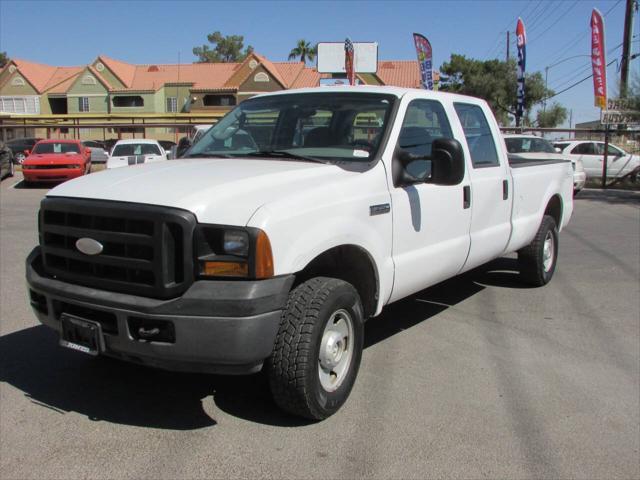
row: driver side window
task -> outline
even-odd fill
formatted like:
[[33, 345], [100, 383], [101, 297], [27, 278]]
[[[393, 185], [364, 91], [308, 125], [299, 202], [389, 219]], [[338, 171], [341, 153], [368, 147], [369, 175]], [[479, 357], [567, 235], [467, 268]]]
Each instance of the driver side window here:
[[439, 101], [418, 99], [420, 100], [413, 100], [408, 106], [398, 140], [398, 147], [412, 154], [422, 156], [429, 156], [431, 153], [431, 148], [433, 140], [439, 138], [453, 138], [449, 122], [443, 107]]

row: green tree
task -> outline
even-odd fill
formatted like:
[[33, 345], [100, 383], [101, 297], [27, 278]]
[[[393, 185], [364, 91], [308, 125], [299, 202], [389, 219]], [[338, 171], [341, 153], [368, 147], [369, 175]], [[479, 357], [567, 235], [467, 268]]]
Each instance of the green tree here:
[[8, 63], [9, 59], [6, 52], [0, 52], [0, 68], [4, 67], [7, 63]]
[[253, 46], [247, 46], [243, 52], [244, 44], [244, 37], [240, 35], [235, 35], [223, 36], [221, 32], [217, 31], [207, 35], [208, 42], [212, 44], [214, 48], [210, 48], [207, 44], [193, 48], [193, 54], [198, 58], [198, 63], [218, 63], [241, 62], [253, 51]]
[[312, 62], [315, 58], [317, 54], [317, 46], [315, 47], [311, 46], [311, 44], [303, 39], [299, 39], [297, 43], [296, 47], [291, 50], [288, 57], [288, 60], [292, 60], [299, 57], [301, 62], [306, 64], [307, 60]]
[[543, 128], [553, 128], [563, 123], [567, 118], [568, 113], [566, 109], [555, 101], [550, 107], [548, 107], [543, 111], [542, 109], [538, 110], [536, 118], [537, 126]]
[[[452, 54], [449, 62], [445, 62], [441, 67], [441, 79], [440, 90], [470, 95], [485, 99], [491, 107], [499, 122], [503, 125], [509, 124], [509, 114], [515, 115], [517, 100], [516, 96], [517, 86], [517, 72], [516, 63], [513, 59], [508, 61], [492, 60], [483, 61], [468, 58], [463, 55]], [[543, 76], [539, 71], [525, 75], [525, 111], [527, 112], [544, 98], [553, 95], [553, 91], [545, 88]], [[529, 118], [526, 112], [525, 119]]]

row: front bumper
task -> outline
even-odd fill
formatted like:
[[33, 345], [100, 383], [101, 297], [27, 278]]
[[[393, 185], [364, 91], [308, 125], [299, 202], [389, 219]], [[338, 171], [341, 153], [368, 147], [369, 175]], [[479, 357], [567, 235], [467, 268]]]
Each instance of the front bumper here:
[[84, 167], [71, 169], [71, 168], [41, 169], [23, 169], [22, 173], [24, 178], [27, 182], [59, 182], [68, 180], [82, 176], [84, 173]]
[[[179, 298], [162, 300], [106, 291], [68, 283], [46, 276], [41, 265], [40, 247], [36, 247], [27, 258], [26, 273], [31, 305], [40, 322], [56, 330], [61, 331], [60, 314], [68, 313], [101, 323], [104, 334], [105, 354], [125, 360], [171, 370], [239, 374], [253, 373], [261, 369], [263, 361], [270, 355], [279, 326], [281, 313], [294, 280], [293, 274], [260, 281], [197, 281]], [[135, 330], [140, 326], [169, 326], [173, 336], [170, 341], [157, 341], [140, 338]]]

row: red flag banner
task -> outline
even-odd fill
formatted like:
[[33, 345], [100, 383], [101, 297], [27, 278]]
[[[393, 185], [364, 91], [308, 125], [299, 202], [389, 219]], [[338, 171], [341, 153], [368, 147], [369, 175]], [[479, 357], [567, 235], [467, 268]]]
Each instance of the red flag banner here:
[[591, 53], [594, 89], [595, 106], [606, 110], [607, 100], [606, 71], [605, 46], [604, 23], [603, 17], [598, 9], [594, 8], [591, 17]]
[[354, 56], [354, 48], [353, 44], [349, 38], [346, 38], [344, 47], [345, 51], [345, 68], [348, 80], [350, 85], [355, 85], [355, 79]]

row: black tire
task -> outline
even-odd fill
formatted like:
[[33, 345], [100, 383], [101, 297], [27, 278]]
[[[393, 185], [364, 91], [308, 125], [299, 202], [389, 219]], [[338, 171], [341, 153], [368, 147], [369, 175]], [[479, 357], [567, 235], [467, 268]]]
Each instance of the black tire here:
[[15, 168], [14, 165], [13, 160], [10, 160], [9, 165], [9, 172], [7, 175], [7, 177], [13, 177], [15, 172]]
[[[359, 295], [351, 284], [334, 278], [316, 277], [301, 284], [291, 291], [287, 304], [282, 316], [272, 355], [267, 362], [267, 367], [270, 389], [277, 405], [282, 409], [292, 414], [315, 420], [321, 420], [335, 413], [347, 400], [356, 378], [362, 354], [364, 331], [363, 311]], [[353, 336], [346, 343], [351, 349], [350, 360], [335, 391], [326, 390], [321, 381], [320, 347], [326, 337], [325, 328], [330, 320], [346, 313], [351, 319]]]
[[[521, 277], [524, 282], [534, 286], [542, 286], [547, 284], [553, 276], [556, 267], [558, 251], [558, 233], [556, 223], [553, 217], [545, 214], [534, 239], [528, 246], [518, 251], [518, 261]], [[551, 241], [552, 251], [545, 254], [545, 242]]]

